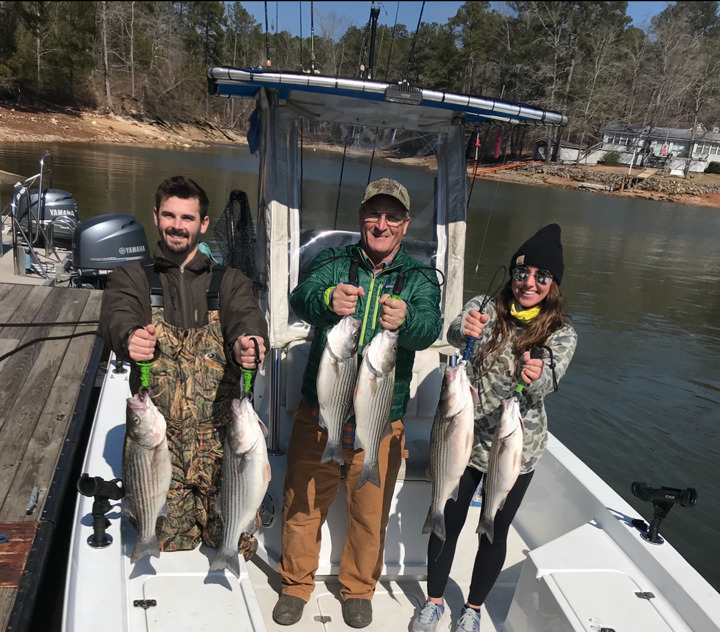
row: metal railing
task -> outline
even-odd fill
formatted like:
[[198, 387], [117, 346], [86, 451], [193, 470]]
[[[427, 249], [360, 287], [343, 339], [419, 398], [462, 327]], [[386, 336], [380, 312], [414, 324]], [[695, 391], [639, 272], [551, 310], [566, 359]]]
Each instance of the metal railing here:
[[[15, 275], [25, 276], [29, 268], [46, 279], [50, 278], [46, 267], [41, 261], [35, 249], [42, 239], [45, 245], [45, 256], [49, 258], [52, 254], [60, 262], [59, 257], [52, 242], [52, 235], [54, 231], [52, 224], [47, 232], [40, 219], [43, 215], [42, 211], [45, 203], [44, 190], [52, 186], [52, 158], [50, 153], [46, 151], [40, 158], [40, 172], [26, 179], [22, 185], [18, 185], [14, 188], [10, 208], [14, 270]], [[32, 191], [34, 183], [37, 183], [37, 202], [33, 209]], [[29, 256], [29, 266], [27, 260]]]

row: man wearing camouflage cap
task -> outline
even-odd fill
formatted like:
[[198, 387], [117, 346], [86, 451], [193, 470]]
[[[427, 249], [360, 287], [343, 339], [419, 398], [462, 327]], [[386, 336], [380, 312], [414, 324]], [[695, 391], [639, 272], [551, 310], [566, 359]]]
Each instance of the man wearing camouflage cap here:
[[[274, 622], [288, 626], [299, 621], [312, 592], [319, 559], [321, 529], [340, 484], [341, 466], [334, 461], [320, 463], [329, 434], [318, 422], [317, 375], [329, 330], [348, 314], [362, 320], [359, 337], [358, 362], [371, 339], [383, 329], [399, 330], [394, 398], [389, 417], [393, 432], [382, 440], [379, 451], [380, 487], [370, 482], [357, 489], [365, 453], [355, 449], [355, 420], [352, 416], [343, 429], [343, 469], [348, 511], [348, 528], [339, 571], [343, 617], [347, 625], [359, 629], [372, 623], [371, 600], [382, 569], [385, 532], [396, 479], [404, 454], [404, 436], [402, 420], [408, 401], [415, 351], [430, 347], [441, 331], [440, 290], [422, 264], [405, 253], [402, 243], [410, 220], [410, 198], [405, 186], [387, 177], [368, 184], [359, 210], [360, 240], [356, 245], [325, 250], [310, 264], [310, 274], [293, 291], [289, 300], [297, 316], [316, 327], [302, 385], [303, 398], [296, 412], [288, 451], [284, 498], [282, 553], [279, 567], [283, 590], [273, 612]], [[407, 276], [399, 297], [391, 296], [400, 273]], [[350, 283], [351, 262], [357, 262], [358, 274], [357, 283]]]

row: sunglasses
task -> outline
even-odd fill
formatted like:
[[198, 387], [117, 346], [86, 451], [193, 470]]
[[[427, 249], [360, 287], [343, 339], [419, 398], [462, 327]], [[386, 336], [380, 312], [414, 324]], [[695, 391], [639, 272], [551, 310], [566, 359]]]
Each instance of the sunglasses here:
[[546, 270], [539, 270], [535, 273], [531, 272], [529, 268], [525, 266], [517, 266], [511, 272], [513, 280], [520, 282], [526, 281], [533, 274], [538, 285], [544, 286], [553, 280], [553, 274]]
[[383, 215], [386, 221], [389, 226], [394, 227], [398, 226], [407, 219], [407, 215], [400, 216], [373, 211], [367, 211], [363, 213], [363, 221], [369, 223], [378, 223]]

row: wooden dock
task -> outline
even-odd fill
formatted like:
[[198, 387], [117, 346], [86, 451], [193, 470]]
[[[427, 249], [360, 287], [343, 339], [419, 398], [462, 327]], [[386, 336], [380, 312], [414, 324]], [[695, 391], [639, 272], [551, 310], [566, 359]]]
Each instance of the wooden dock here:
[[[0, 621], [2, 628], [18, 632], [28, 629], [64, 502], [73, 502], [75, 481], [70, 478], [77, 465], [83, 432], [92, 419], [92, 393], [103, 350], [102, 340], [91, 333], [97, 329], [102, 291], [21, 284], [0, 283], [0, 357], [17, 350], [0, 362]], [[78, 334], [83, 336], [56, 340], [48, 338]], [[64, 585], [64, 576], [52, 579]], [[77, 325], [82, 321], [96, 321], [87, 325]]]

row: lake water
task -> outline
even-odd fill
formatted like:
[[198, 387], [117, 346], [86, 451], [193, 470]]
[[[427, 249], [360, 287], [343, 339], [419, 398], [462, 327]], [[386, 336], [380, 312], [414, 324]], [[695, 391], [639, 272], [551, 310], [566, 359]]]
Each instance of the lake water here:
[[[720, 490], [718, 472], [720, 446], [720, 209], [620, 198], [597, 193], [476, 180], [468, 220], [465, 284], [467, 297], [486, 291], [497, 266], [507, 264], [516, 247], [538, 228], [552, 221], [561, 224], [566, 269], [562, 285], [579, 338], [577, 353], [557, 393], [547, 399], [550, 430], [648, 520], [652, 519], [652, 507], [631, 495], [631, 482], [644, 481], [654, 486], [698, 489], [698, 503], [692, 508], [673, 507], [660, 532], [720, 591], [717, 538], [720, 521]], [[258, 161], [243, 147], [216, 147], [204, 149], [147, 149], [124, 146], [50, 145], [0, 145], [0, 169], [26, 175], [37, 173], [40, 154], [48, 148], [55, 159], [53, 187], [71, 191], [78, 201], [82, 220], [102, 213], [131, 213], [144, 225], [152, 244], [156, 236], [151, 214], [156, 186], [168, 175], [184, 174], [197, 180], [209, 194], [213, 219], [222, 212], [231, 189], [245, 189], [256, 214]], [[321, 202], [315, 208], [331, 215], [335, 205], [339, 159], [322, 157], [322, 169], [305, 159], [305, 192]], [[400, 176], [412, 193], [428, 189], [428, 175], [377, 162], [373, 177]], [[7, 190], [2, 191], [3, 208], [9, 199]]]

